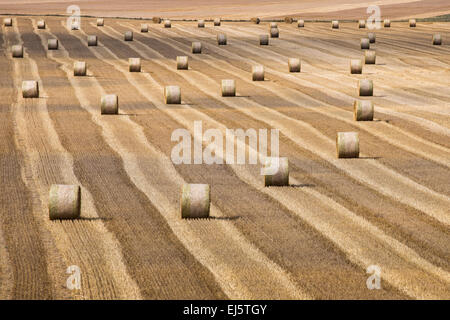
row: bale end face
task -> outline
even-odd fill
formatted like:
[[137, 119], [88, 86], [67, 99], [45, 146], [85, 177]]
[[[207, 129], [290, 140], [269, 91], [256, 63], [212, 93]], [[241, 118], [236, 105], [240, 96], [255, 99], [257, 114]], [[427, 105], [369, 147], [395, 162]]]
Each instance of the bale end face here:
[[181, 217], [182, 219], [197, 218], [208, 218], [210, 213], [210, 186], [207, 184], [185, 184], [182, 186], [181, 195], [180, 205]]
[[81, 199], [81, 190], [80, 186], [74, 185], [55, 185], [57, 184], [51, 186], [49, 193], [49, 216], [50, 220], [63, 219], [76, 219], [80, 217]]
[[362, 38], [360, 42], [360, 46], [362, 50], [366, 50], [370, 49], [370, 40], [367, 38]]
[[141, 33], [148, 33], [148, 29], [149, 30], [148, 24], [141, 24]]
[[89, 35], [91, 36], [88, 36], [87, 43], [88, 41], [88, 46], [97, 46], [98, 43], [97, 36], [93, 35]]
[[37, 28], [40, 29], [44, 29], [46, 28], [46, 24], [44, 20], [39, 20], [37, 23]]
[[235, 80], [222, 80], [221, 85], [222, 96], [225, 97], [236, 96], [236, 85]]
[[375, 64], [376, 62], [376, 52], [372, 50], [368, 50], [366, 51], [365, 52], [365, 64]]
[[358, 59], [355, 59], [350, 61], [350, 70], [351, 74], [362, 74], [362, 61]]
[[129, 58], [129, 72], [141, 72], [141, 59], [139, 58]]
[[339, 21], [335, 20], [333, 21], [332, 22], [332, 29], [339, 29]]
[[153, 23], [158, 24], [160, 24], [162, 20], [160, 17], [153, 17], [152, 19]]
[[49, 39], [48, 42], [48, 50], [58, 50], [58, 40], [56, 39]]
[[218, 33], [217, 38], [218, 45], [227, 45], [227, 38], [225, 34], [219, 34]]
[[359, 20], [358, 24], [359, 26], [359, 28], [365, 28], [366, 26], [365, 20]]
[[433, 36], [432, 41], [433, 45], [442, 45], [442, 38], [440, 34], [436, 34], [434, 35]]
[[205, 26], [205, 21], [203, 20], [198, 20], [198, 28], [204, 28]]
[[104, 115], [113, 114], [118, 114], [119, 103], [118, 100], [118, 96], [114, 94], [109, 94], [111, 95], [106, 95], [101, 98], [101, 114], [106, 114]]
[[87, 72], [86, 62], [78, 61], [74, 63], [74, 76], [86, 76]]
[[391, 21], [389, 19], [385, 19], [384, 22], [384, 27], [386, 28], [390, 28], [391, 24]]
[[304, 26], [304, 20], [298, 20], [298, 24], [296, 25], [300, 28], [303, 28]]
[[168, 104], [181, 104], [181, 90], [179, 86], [166, 86], [164, 90], [164, 95], [165, 103]]
[[195, 54], [201, 54], [202, 50], [202, 46], [201, 42], [193, 42], [192, 45], [192, 53]]
[[177, 62], [177, 69], [180, 70], [188, 70], [188, 56], [177, 56], [176, 60]]
[[374, 113], [374, 106], [372, 101], [363, 100], [363, 101], [356, 100], [354, 103], [354, 120], [357, 121], [373, 121]]
[[253, 66], [252, 69], [252, 80], [255, 81], [264, 81], [265, 72], [264, 70], [264, 66], [259, 65], [257, 66]]
[[23, 98], [38, 98], [39, 96], [39, 89], [38, 82], [36, 81], [23, 81], [22, 84], [22, 94]]
[[277, 22], [270, 22], [269, 26], [269, 30], [273, 28], [278, 28]]
[[289, 186], [289, 167], [288, 158], [284, 157], [277, 158], [275, 157], [268, 157], [265, 161], [263, 170], [264, 176], [264, 184], [267, 188], [267, 186]]
[[23, 46], [21, 45], [13, 45], [12, 48], [12, 57], [15, 58], [23, 58]]
[[259, 41], [260, 45], [268, 45], [269, 43], [269, 36], [267, 35], [260, 35], [259, 37]]
[[298, 58], [289, 58], [288, 61], [288, 66], [289, 72], [293, 73], [293, 72], [297, 73], [301, 71], [301, 66], [300, 59]]
[[132, 31], [129, 31], [125, 32], [124, 36], [124, 40], [127, 41], [133, 41], [133, 33]]
[[409, 27], [413, 28], [416, 27], [416, 20], [414, 19], [410, 19], [409, 22]]
[[171, 21], [169, 20], [165, 20], [164, 23], [164, 27], [167, 28], [171, 28]]
[[336, 140], [337, 158], [359, 158], [359, 137], [358, 133], [354, 132], [338, 132], [337, 135]]
[[376, 37], [375, 33], [368, 33], [368, 38], [370, 43], [375, 43], [376, 41]]
[[214, 26], [221, 26], [221, 19], [219, 18], [215, 18], [214, 21]]
[[273, 38], [279, 38], [279, 29], [275, 27], [276, 28], [271, 28], [270, 31], [270, 37]]
[[104, 26], [104, 19], [103, 18], [99, 18], [98, 20], [97, 18], [97, 26]]
[[4, 21], [4, 26], [11, 27], [12, 25], [12, 18], [6, 18], [2, 21]]
[[358, 88], [359, 96], [373, 96], [373, 81], [371, 80], [363, 79], [358, 82]]

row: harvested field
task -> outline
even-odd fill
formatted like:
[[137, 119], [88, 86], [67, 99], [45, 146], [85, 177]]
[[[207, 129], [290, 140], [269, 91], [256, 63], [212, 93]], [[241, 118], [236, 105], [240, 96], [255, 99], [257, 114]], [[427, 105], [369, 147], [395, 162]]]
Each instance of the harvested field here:
[[[81, 18], [80, 31], [67, 30], [65, 17], [15, 16], [11, 27], [1, 26], [0, 127], [0, 177], [3, 184], [0, 199], [0, 299], [450, 299], [450, 22], [424, 22], [419, 19], [415, 28], [392, 18], [390, 29], [371, 30], [377, 37], [369, 49], [376, 52], [376, 64], [364, 64], [361, 73], [349, 73], [349, 60], [365, 61], [360, 39], [367, 38], [368, 30], [339, 17], [339, 29], [331, 29], [331, 22], [309, 22], [299, 29], [297, 23], [278, 23], [280, 38], [270, 38], [269, 45], [260, 46], [260, 35], [269, 35], [269, 22], [230, 22], [223, 19], [218, 27], [206, 19], [205, 28], [198, 28], [198, 21], [183, 22], [171, 19], [171, 28], [146, 20], [104, 18], [104, 26], [97, 27], [97, 18]], [[226, 129], [279, 129], [279, 156], [286, 160], [281, 182], [266, 183], [259, 164], [177, 163], [173, 159], [174, 133], [181, 129], [197, 140], [209, 128], [223, 135], [223, 146], [229, 142]], [[77, 219], [49, 220], [49, 191], [52, 185], [81, 186], [81, 216]], [[338, 132], [358, 132], [359, 157], [336, 157], [336, 136]], [[373, 101], [373, 121], [354, 121], [354, 100]], [[76, 265], [82, 272], [80, 290], [66, 289], [67, 267]], [[381, 288], [369, 291], [366, 282], [371, 264], [381, 268]], [[40, 98], [22, 98], [22, 81], [38, 81]], [[118, 112], [101, 112], [101, 97], [114, 94], [119, 98]], [[165, 87], [178, 85], [182, 103], [165, 103]], [[209, 185], [199, 197], [194, 193], [181, 197], [182, 185]], [[373, 80], [373, 96], [359, 96], [358, 83], [364, 79]], [[265, 157], [260, 149], [244, 140], [246, 156]], [[74, 63], [85, 62], [87, 76], [74, 76]], [[222, 95], [223, 79], [233, 79], [233, 94]], [[13, 45], [24, 45], [23, 59], [12, 58]], [[288, 59], [294, 57], [302, 62], [294, 72], [289, 72]], [[58, 50], [48, 50], [48, 39], [58, 40]], [[434, 34], [441, 34], [443, 45], [432, 45]], [[201, 42], [201, 54], [192, 53], [192, 43]], [[98, 46], [88, 46], [88, 36], [97, 36]], [[228, 148], [216, 158], [223, 161], [231, 154]], [[226, 45], [218, 45], [218, 34], [226, 35]], [[124, 41], [124, 33], [133, 31], [133, 41]], [[255, 65], [262, 74], [253, 82]], [[46, 29], [38, 29], [38, 21], [45, 19]], [[187, 67], [176, 68], [182, 58]], [[149, 32], [140, 32], [144, 22]], [[210, 143], [200, 140], [200, 149]], [[202, 132], [195, 125], [201, 120]]]

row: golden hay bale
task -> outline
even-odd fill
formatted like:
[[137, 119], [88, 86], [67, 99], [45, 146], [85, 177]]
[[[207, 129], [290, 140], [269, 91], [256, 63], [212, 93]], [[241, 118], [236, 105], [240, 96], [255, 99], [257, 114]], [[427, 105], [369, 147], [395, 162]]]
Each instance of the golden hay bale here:
[[48, 204], [49, 210], [49, 216], [50, 220], [59, 219], [75, 219], [79, 218], [80, 214], [81, 204], [81, 190], [80, 186], [76, 185], [60, 185], [54, 184], [50, 186], [49, 196], [49, 200]]
[[373, 80], [363, 79], [358, 81], [358, 88], [359, 96], [373, 96]]
[[260, 45], [268, 45], [269, 43], [269, 36], [264, 34], [265, 35], [260, 35], [259, 37], [259, 41]]
[[104, 26], [104, 19], [102, 18], [98, 18], [97, 21], [97, 26]]
[[188, 70], [188, 56], [177, 56], [176, 60], [177, 62], [177, 69], [180, 70]]
[[162, 20], [160, 17], [153, 17], [152, 19], [153, 23], [158, 24], [160, 24]]
[[280, 158], [272, 157], [267, 157], [264, 163], [264, 184], [267, 188], [267, 186], [289, 186], [289, 163], [287, 157], [278, 157]]
[[204, 28], [205, 26], [205, 22], [202, 18], [201, 20], [198, 20], [198, 28]]
[[293, 19], [292, 17], [285, 17], [284, 20], [284, 22], [288, 24], [292, 24], [294, 20]]
[[300, 59], [298, 58], [289, 58], [288, 61], [288, 66], [289, 72], [300, 72], [301, 70], [301, 66]]
[[58, 40], [56, 39], [48, 39], [48, 50], [57, 50], [58, 48]]
[[167, 19], [165, 20], [164, 21], [164, 28], [171, 28], [171, 20]]
[[13, 45], [12, 48], [12, 57], [15, 58], [23, 58], [23, 46], [21, 45]]
[[74, 64], [74, 76], [86, 76], [87, 71], [86, 62], [80, 61], [76, 61]]
[[87, 40], [88, 46], [97, 46], [98, 42], [97, 36], [95, 35], [88, 35]]
[[365, 53], [365, 64], [375, 64], [376, 62], [376, 52], [373, 50], [366, 50]]
[[29, 80], [27, 81], [23, 81], [22, 84], [22, 94], [23, 98], [38, 98], [39, 96], [39, 88], [38, 83], [37, 81]]
[[362, 61], [358, 59], [352, 59], [350, 62], [350, 70], [351, 74], [362, 74]]
[[391, 23], [390, 19], [385, 19], [384, 22], [384, 27], [386, 28], [390, 28], [391, 24]]
[[110, 95], [106, 95], [102, 96], [101, 101], [101, 114], [118, 114], [119, 105], [118, 96], [114, 94], [108, 94]]
[[218, 45], [226, 45], [227, 43], [227, 39], [226, 34], [222, 34], [222, 33], [217, 35], [217, 39]]
[[180, 205], [181, 217], [182, 219], [191, 218], [208, 218], [210, 213], [210, 186], [207, 184], [185, 184], [182, 186], [181, 195]]
[[129, 58], [129, 72], [141, 72], [141, 59], [139, 58]]
[[38, 20], [37, 23], [37, 28], [40, 29], [44, 29], [46, 28], [46, 24], [44, 20]]
[[168, 104], [181, 104], [181, 90], [179, 86], [166, 86], [164, 90], [164, 95], [165, 103]]
[[265, 66], [259, 65], [255, 66], [252, 66], [252, 80], [255, 81], [264, 81], [265, 72], [264, 67]]
[[433, 45], [442, 45], [442, 38], [440, 34], [434, 34], [432, 40]]
[[409, 22], [409, 27], [416, 27], [416, 19], [410, 19]]
[[332, 23], [332, 29], [339, 29], [339, 21], [337, 20], [333, 20]]
[[338, 132], [337, 135], [336, 140], [337, 158], [359, 158], [359, 134], [356, 132]]
[[376, 41], [376, 37], [375, 33], [371, 32], [372, 33], [368, 33], [368, 38], [370, 43], [375, 43]]
[[260, 22], [260, 18], [256, 17], [252, 17], [254, 18], [251, 18], [251, 22], [256, 23], [254, 24], [259, 24]]
[[278, 38], [279, 36], [279, 29], [277, 28], [271, 28], [270, 31], [270, 37], [273, 38]]
[[126, 31], [124, 34], [124, 40], [127, 41], [133, 41], [133, 32], [131, 31]]
[[372, 101], [366, 100], [355, 100], [354, 103], [354, 120], [357, 121], [372, 121], [374, 116], [374, 105]]
[[141, 24], [141, 33], [148, 33], [148, 29], [149, 30], [148, 24]]
[[367, 38], [362, 38], [360, 42], [361, 49], [366, 50], [370, 49], [370, 40]]
[[359, 20], [358, 24], [359, 26], [359, 28], [365, 28], [366, 27], [366, 23], [365, 20]]
[[4, 26], [12, 26], [12, 18], [6, 18], [2, 21], [4, 21]]
[[235, 80], [227, 79], [221, 81], [221, 89], [222, 95], [223, 97], [230, 96], [235, 96], [236, 94], [236, 85]]
[[304, 20], [302, 19], [300, 20], [298, 20], [298, 24], [296, 25], [300, 28], [303, 28], [304, 26]]
[[214, 26], [220, 26], [221, 24], [221, 19], [219, 18], [215, 18], [214, 21]]
[[270, 22], [269, 26], [269, 30], [273, 28], [278, 28], [277, 22]]
[[200, 42], [192, 42], [192, 53], [195, 54], [201, 54], [202, 50], [202, 43]]

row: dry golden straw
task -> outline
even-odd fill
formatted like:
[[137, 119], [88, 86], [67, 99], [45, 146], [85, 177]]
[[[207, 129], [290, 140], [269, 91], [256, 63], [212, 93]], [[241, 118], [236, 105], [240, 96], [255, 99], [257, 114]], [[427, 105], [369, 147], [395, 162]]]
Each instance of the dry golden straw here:
[[191, 218], [208, 218], [210, 213], [210, 186], [207, 184], [185, 184], [182, 186], [181, 195], [180, 205], [181, 217], [182, 219]]
[[13, 45], [12, 48], [12, 57], [15, 58], [23, 58], [23, 46], [21, 45]]
[[222, 33], [217, 35], [217, 39], [218, 45], [226, 45], [227, 43], [227, 39], [226, 34], [222, 34]]
[[300, 72], [301, 70], [301, 66], [300, 59], [298, 58], [289, 58], [288, 61], [288, 66], [289, 72]]
[[86, 62], [80, 61], [76, 61], [74, 64], [74, 76], [86, 76], [87, 72]]
[[141, 33], [148, 33], [148, 29], [149, 30], [148, 24], [141, 24]]
[[372, 101], [366, 100], [355, 100], [354, 103], [354, 120], [357, 121], [372, 121], [374, 116], [374, 105]]
[[98, 40], [97, 41], [97, 36], [95, 35], [88, 35], [87, 40], [88, 46], [97, 46]]
[[202, 50], [202, 43], [200, 42], [192, 42], [192, 53], [197, 54], [201, 54]]
[[279, 36], [279, 29], [277, 28], [271, 28], [270, 31], [270, 37], [273, 38], [278, 38]]
[[110, 95], [106, 95], [102, 96], [101, 101], [101, 114], [106, 114], [104, 115], [111, 114], [118, 114], [118, 110], [119, 106], [118, 96], [114, 94], [108, 94]]
[[152, 19], [153, 23], [158, 24], [160, 24], [162, 19], [159, 17], [153, 17]]
[[292, 24], [294, 20], [293, 19], [292, 17], [285, 17], [284, 19], [285, 23], [290, 24]]
[[370, 42], [368, 38], [362, 38], [360, 42], [361, 49], [367, 50], [370, 49]]
[[58, 48], [58, 40], [56, 39], [48, 39], [48, 50], [57, 50]]
[[264, 66], [260, 65], [256, 65], [258, 66], [252, 66], [252, 80], [255, 81], [264, 81], [264, 74], [265, 76]]
[[363, 79], [358, 81], [358, 88], [359, 96], [373, 96], [373, 80]]
[[102, 18], [98, 18], [97, 21], [97, 26], [104, 26], [104, 19]]
[[254, 24], [259, 24], [260, 22], [260, 18], [256, 17], [252, 17], [254, 18], [251, 18], [251, 22], [256, 23]]
[[179, 86], [166, 86], [164, 90], [164, 95], [165, 103], [168, 104], [181, 104], [181, 91]]
[[365, 64], [375, 64], [376, 62], [376, 52], [373, 50], [366, 50], [365, 53]]
[[188, 70], [188, 56], [177, 56], [176, 60], [177, 62], [177, 69], [180, 70]]
[[359, 158], [359, 137], [358, 133], [354, 132], [337, 132], [336, 142], [337, 156], [339, 158]]
[[126, 31], [124, 35], [124, 40], [127, 41], [133, 41], [133, 32], [131, 31]]
[[38, 82], [36, 81], [31, 80], [27, 80], [22, 82], [22, 94], [23, 98], [38, 98], [39, 96], [39, 89]]
[[[267, 157], [264, 164], [264, 184], [266, 187], [271, 186], [289, 186], [289, 165], [287, 157], [281, 157], [277, 158], [273, 157]], [[277, 168], [275, 173], [272, 171]]]
[[141, 59], [139, 58], [129, 58], [129, 72], [141, 72]]
[[442, 45], [442, 38], [440, 34], [434, 34], [432, 40], [433, 45]]
[[167, 18], [164, 22], [164, 27], [167, 28], [171, 28], [171, 21], [168, 19]]
[[260, 35], [259, 37], [259, 41], [260, 45], [268, 45], [269, 43], [269, 36], [267, 35]]
[[221, 88], [222, 96], [225, 97], [235, 96], [236, 94], [236, 85], [235, 80], [227, 79], [221, 81]]
[[362, 61], [358, 59], [352, 59], [350, 62], [350, 70], [351, 74], [362, 74]]
[[52, 184], [49, 193], [49, 216], [50, 220], [61, 219], [75, 219], [79, 218], [80, 214], [81, 204], [81, 190], [80, 186], [74, 185], [62, 185]]
[[332, 29], [339, 29], [339, 21], [337, 20], [333, 20], [332, 23]]

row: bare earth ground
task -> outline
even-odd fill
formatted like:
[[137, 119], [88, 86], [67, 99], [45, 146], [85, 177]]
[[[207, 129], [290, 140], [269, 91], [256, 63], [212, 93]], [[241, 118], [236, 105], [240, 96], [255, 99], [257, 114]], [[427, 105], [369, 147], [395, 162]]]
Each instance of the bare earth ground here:
[[[105, 19], [105, 27], [97, 27], [94, 19], [83, 18], [81, 31], [67, 31], [64, 18], [46, 17], [47, 29], [37, 30], [37, 17], [16, 17], [13, 27], [1, 27], [1, 64], [0, 175], [3, 185], [0, 200], [0, 298], [87, 299], [450, 299], [450, 165], [450, 46], [450, 23], [420, 23], [412, 30], [403, 22], [393, 22], [391, 29], [376, 30], [377, 65], [366, 65], [362, 75], [349, 75], [349, 60], [363, 57], [358, 42], [368, 32], [353, 23], [342, 23], [340, 30], [332, 30], [329, 23], [309, 23], [302, 29], [280, 22], [280, 39], [270, 39], [269, 47], [259, 47], [257, 37], [267, 32], [267, 24], [230, 23], [198, 29], [194, 22], [173, 22], [171, 29], [151, 23], [149, 33], [140, 33], [140, 21]], [[171, 133], [181, 127], [193, 132], [193, 121], [202, 120], [204, 128], [280, 129], [280, 153], [290, 160], [290, 187], [263, 188], [258, 165], [173, 165], [170, 158], [172, 148]], [[51, 222], [47, 217], [48, 187], [53, 183], [76, 183], [83, 187], [82, 220]], [[212, 219], [191, 221], [179, 219], [180, 186], [184, 183], [209, 183], [212, 188]], [[351, 113], [358, 79], [369, 78], [374, 81], [375, 122], [354, 122]], [[358, 131], [361, 139], [361, 159], [336, 159], [334, 141], [337, 131]], [[305, 11], [327, 15], [334, 10], [350, 17], [359, 10], [356, 5], [346, 12], [338, 0], [318, 8], [316, 1], [303, 1]], [[120, 116], [100, 116], [99, 99], [105, 93], [119, 94]], [[82, 269], [82, 290], [71, 291], [65, 288], [66, 268], [74, 264]], [[182, 105], [164, 105], [162, 92], [165, 85], [180, 85], [182, 94]], [[38, 79], [41, 91], [40, 99], [22, 99], [20, 89], [21, 81]], [[224, 99], [219, 93], [220, 79], [236, 79], [238, 97]], [[370, 264], [381, 268], [381, 290], [369, 290], [366, 284]], [[251, 66], [258, 64], [266, 66], [266, 82], [251, 82]], [[74, 78], [72, 67], [76, 60], [87, 61], [89, 76]], [[302, 73], [287, 73], [287, 57], [301, 57]], [[129, 57], [142, 57], [142, 73], [128, 73]], [[178, 55], [189, 55], [189, 71], [176, 70], [175, 60]], [[439, 1], [429, 1], [420, 13], [447, 11], [446, 4], [435, 6]], [[12, 59], [10, 47], [23, 42], [26, 54], [23, 59]], [[202, 41], [204, 48], [202, 55], [191, 55], [190, 47], [193, 40]], [[293, 10], [281, 1], [277, 11], [267, 12], [269, 16], [281, 16]], [[229, 45], [219, 47], [216, 43], [217, 32], [227, 33]], [[442, 33], [444, 46], [431, 46], [431, 35]], [[86, 37], [91, 34], [99, 37], [99, 47], [87, 47]], [[47, 39], [59, 39], [59, 51], [47, 51]], [[128, 30], [134, 31], [134, 42], [123, 42], [123, 33]], [[395, 8], [400, 1], [389, 1], [393, 17], [403, 17]], [[233, 5], [228, 1], [229, 17], [240, 17]], [[47, 4], [57, 13], [61, 4], [56, 1]], [[88, 14], [96, 14], [94, 6], [87, 2], [81, 5], [91, 8]], [[159, 13], [169, 12], [159, 3]], [[204, 12], [201, 3], [194, 13]], [[131, 17], [135, 4], [129, 3]]]
[[375, 4], [380, 6], [382, 18], [386, 17], [399, 19], [413, 17], [432, 17], [450, 13], [450, 3], [446, 0], [391, 0], [371, 1], [349, 0], [281, 0], [277, 1], [269, 0], [217, 0], [213, 1], [203, 0], [155, 0], [150, 1], [136, 0], [130, 0], [125, 3], [121, 0], [101, 0], [97, 1], [85, 0], [50, 0], [46, 1], [34, 0], [0, 0], [0, 14], [11, 13], [42, 14], [66, 14], [67, 7], [71, 5], [78, 5], [81, 9], [81, 15], [116, 17], [149, 18], [158, 16], [176, 19], [192, 19], [221, 17], [225, 19], [247, 19], [251, 16], [256, 16], [267, 19], [274, 18], [282, 18], [286, 16], [300, 17], [310, 19], [359, 19], [368, 16], [366, 12], [368, 6]]

